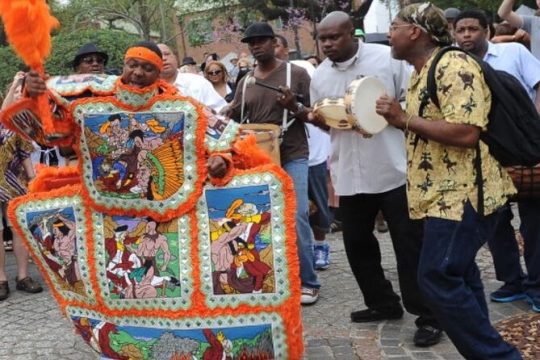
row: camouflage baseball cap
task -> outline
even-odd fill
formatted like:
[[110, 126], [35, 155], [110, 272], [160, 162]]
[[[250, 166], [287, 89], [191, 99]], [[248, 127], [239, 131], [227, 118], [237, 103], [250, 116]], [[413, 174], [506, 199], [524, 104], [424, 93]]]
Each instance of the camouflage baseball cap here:
[[424, 3], [417, 3], [409, 5], [404, 8], [398, 13], [396, 17], [408, 23], [413, 24], [419, 27], [428, 34], [429, 34], [436, 43], [443, 46], [453, 44], [453, 37], [448, 29], [448, 24], [445, 18], [443, 11], [428, 1]]

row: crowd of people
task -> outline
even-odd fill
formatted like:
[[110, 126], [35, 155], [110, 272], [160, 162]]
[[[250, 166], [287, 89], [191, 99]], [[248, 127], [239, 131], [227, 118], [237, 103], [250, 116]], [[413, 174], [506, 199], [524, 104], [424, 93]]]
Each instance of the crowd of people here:
[[[490, 90], [473, 55], [517, 78], [540, 111], [540, 16], [522, 16], [513, 11], [514, 0], [502, 0], [498, 13], [500, 20], [497, 24], [481, 10], [440, 9], [430, 3], [414, 3], [403, 8], [392, 21], [388, 33], [389, 46], [363, 42], [363, 33], [356, 31], [348, 13], [337, 11], [326, 15], [317, 25], [317, 34], [324, 60], [314, 55], [301, 60], [290, 60], [288, 40], [263, 21], [248, 26], [241, 41], [251, 54], [232, 55], [225, 64], [216, 53], [206, 54], [200, 65], [190, 56], [180, 62], [167, 44], [157, 44], [157, 53], [163, 60], [161, 78], [195, 100], [239, 123], [268, 123], [280, 126], [279, 146], [281, 165], [294, 183], [296, 202], [295, 219], [303, 305], [315, 304], [324, 288], [316, 272], [331, 267], [330, 248], [325, 236], [339, 224], [349, 265], [361, 291], [366, 308], [350, 313], [351, 321], [360, 323], [402, 318], [404, 310], [417, 316], [414, 344], [421, 347], [437, 345], [444, 331], [466, 359], [521, 359], [518, 350], [503, 340], [491, 324], [480, 274], [474, 260], [479, 248], [488, 242], [497, 276], [503, 285], [488, 297], [495, 302], [529, 301], [533, 312], [540, 312], [540, 199], [517, 200], [526, 271], [521, 268], [520, 253], [511, 221], [514, 213], [509, 203], [516, 190], [509, 175], [478, 138], [486, 127], [491, 103]], [[384, 85], [387, 93], [376, 101], [376, 110], [390, 125], [374, 136], [329, 127], [319, 113], [313, 111], [313, 103], [326, 98], [341, 98], [352, 81], [365, 76], [377, 77]], [[10, 199], [25, 192], [19, 181], [15, 187], [13, 177], [27, 181], [34, 177], [30, 157], [33, 150], [39, 155], [33, 163], [45, 161], [43, 154], [53, 153], [57, 163], [63, 156], [55, 150], [28, 144], [3, 128], [0, 149], [3, 167], [0, 190], [3, 207]], [[72, 60], [74, 73], [104, 73], [109, 56], [93, 44], [84, 44]], [[387, 225], [395, 252], [401, 297], [385, 275], [375, 230]], [[15, 235], [12, 242], [18, 264], [17, 289], [33, 293], [43, 288], [27, 275], [28, 255]], [[449, 51], [436, 63], [438, 105], [426, 97], [428, 70], [440, 48], [452, 45], [469, 52]], [[9, 289], [4, 267], [4, 245], [0, 241], [0, 301], [8, 297]], [[19, 97], [25, 74], [17, 74], [4, 102], [4, 107]], [[481, 157], [482, 184], [477, 181], [476, 156]]]

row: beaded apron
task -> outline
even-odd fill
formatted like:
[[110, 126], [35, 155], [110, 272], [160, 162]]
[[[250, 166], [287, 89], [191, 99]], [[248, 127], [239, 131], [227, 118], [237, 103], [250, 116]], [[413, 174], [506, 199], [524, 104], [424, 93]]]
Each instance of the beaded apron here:
[[[206, 164], [208, 154], [230, 151], [238, 132], [238, 125], [211, 114], [190, 99], [154, 87], [146, 91], [133, 91], [114, 77], [92, 76], [52, 78], [47, 84], [68, 108], [74, 122], [78, 168], [41, 171], [26, 196], [15, 199], [9, 206], [9, 217], [28, 247], [61, 308], [72, 322], [78, 334], [105, 359], [300, 359], [303, 350], [300, 311], [300, 288], [294, 226], [295, 199], [291, 181], [279, 167], [269, 162], [254, 167], [233, 170], [225, 185], [207, 181]], [[100, 96], [72, 99], [85, 92]]]

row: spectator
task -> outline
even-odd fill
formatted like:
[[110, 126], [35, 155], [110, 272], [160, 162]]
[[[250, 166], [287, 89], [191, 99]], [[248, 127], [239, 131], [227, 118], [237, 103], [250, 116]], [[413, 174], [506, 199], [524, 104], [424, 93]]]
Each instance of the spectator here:
[[[222, 108], [226, 106], [225, 100], [215, 91], [213, 86], [203, 76], [189, 73], [182, 73], [178, 71], [178, 62], [176, 57], [166, 44], [157, 44], [163, 56], [163, 68], [160, 76], [169, 83], [175, 85], [182, 95], [186, 96], [190, 96], [217, 112], [221, 111]], [[192, 58], [185, 58], [186, 65], [191, 66], [194, 62]]]
[[74, 58], [75, 59], [71, 62], [74, 72], [78, 74], [86, 74], [90, 73], [99, 74], [103, 74], [105, 71], [105, 67], [108, 61], [108, 55], [104, 52], [98, 49], [96, 45], [92, 43], [87, 43], [80, 47]]
[[305, 60], [311, 63], [315, 68], [318, 67], [321, 62], [320, 58], [316, 55], [311, 55], [307, 57], [306, 56]]
[[232, 53], [232, 54], [229, 60], [230, 65], [228, 68], [228, 70], [229, 76], [231, 80], [235, 80], [237, 76], [239, 71], [238, 64], [239, 57], [238, 56], [236, 53]]
[[[533, 311], [540, 312], [540, 255], [539, 251], [540, 243], [540, 202], [537, 198], [517, 201], [521, 222], [520, 228], [524, 241], [524, 257], [528, 275], [524, 276], [520, 263], [520, 254], [511, 220], [513, 216], [510, 207], [507, 207], [499, 223], [494, 237], [488, 239], [489, 248], [493, 256], [497, 279], [504, 282], [503, 286], [489, 295], [492, 301], [505, 302], [527, 299], [531, 302]], [[538, 109], [540, 109], [540, 60], [536, 59], [523, 45], [515, 43], [494, 44], [487, 41], [485, 37], [487, 30], [487, 20], [485, 14], [478, 10], [469, 10], [461, 13], [455, 20], [456, 40], [461, 47], [482, 58], [496, 69], [504, 71], [516, 77], [527, 91]]]
[[232, 94], [234, 97], [234, 93], [228, 81], [229, 77], [227, 71], [225, 67], [222, 62], [216, 61], [212, 61], [207, 64], [204, 71], [205, 77], [212, 85], [217, 93], [228, 102], [232, 101]]
[[[407, 177], [409, 213], [413, 219], [424, 219], [423, 238], [418, 273], [418, 281], [425, 298], [440, 324], [461, 354], [468, 359], [521, 359], [519, 352], [503, 340], [491, 324], [479, 271], [474, 259], [477, 252], [492, 234], [509, 197], [516, 192], [509, 176], [504, 169], [490, 154], [486, 145], [479, 141], [480, 130], [487, 125], [490, 108], [490, 91], [483, 78], [479, 65], [472, 59], [460, 52], [450, 51], [443, 55], [437, 66], [437, 94], [441, 106], [436, 106], [426, 93], [428, 70], [440, 46], [451, 45], [453, 39], [442, 11], [430, 3], [408, 5], [400, 11], [391, 24], [389, 33], [393, 57], [411, 63], [415, 67], [409, 83], [406, 112], [397, 100], [385, 94], [377, 101], [376, 110], [392, 125], [405, 130], [408, 135], [407, 143], [408, 167]], [[478, 152], [481, 157], [484, 201], [479, 201], [474, 162]], [[479, 203], [484, 205], [482, 209], [478, 208]], [[477, 104], [472, 107], [466, 104]]]
[[[519, 29], [522, 29], [530, 35], [531, 51], [536, 58], [540, 60], [540, 17], [536, 16], [532, 16], [520, 15], [512, 10], [515, 0], [503, 0], [498, 10], [498, 15], [512, 26]], [[537, 7], [540, 7], [540, 0], [536, 0]]]
[[454, 28], [454, 20], [458, 15], [461, 11], [457, 8], [451, 7], [444, 10], [444, 16], [447, 21], [450, 32], [453, 34]]
[[[24, 140], [18, 135], [2, 126], [0, 131], [0, 211], [5, 215], [8, 202], [13, 198], [25, 194], [27, 181], [33, 178], [34, 174], [30, 158], [30, 154], [34, 149], [31, 143]], [[30, 293], [40, 293], [43, 289], [40, 284], [31, 278], [28, 274], [28, 265], [29, 255], [27, 251], [24, 247], [20, 238], [16, 233], [12, 231], [13, 237], [13, 250], [15, 255], [17, 266], [16, 289], [22, 291]], [[3, 110], [12, 103], [20, 98], [25, 73], [19, 72], [15, 75], [14, 80], [2, 105]], [[0, 301], [6, 299], [9, 295], [10, 290], [8, 283], [7, 275], [5, 271], [5, 255], [4, 242], [0, 240]], [[0, 221], [0, 234], [3, 233], [3, 225]], [[7, 226], [11, 226], [8, 218], [6, 217]]]
[[189, 73], [198, 74], [199, 70], [196, 63], [192, 57], [184, 57], [184, 58], [180, 67], [179, 72], [182, 73]]
[[494, 36], [489, 40], [493, 43], [512, 42], [517, 42], [522, 44], [530, 50], [530, 36], [527, 32], [522, 29], [517, 29], [505, 21], [496, 25], [495, 30]]

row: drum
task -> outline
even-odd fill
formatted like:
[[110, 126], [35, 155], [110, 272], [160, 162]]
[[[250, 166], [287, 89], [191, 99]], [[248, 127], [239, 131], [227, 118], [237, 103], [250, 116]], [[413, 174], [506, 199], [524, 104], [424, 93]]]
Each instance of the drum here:
[[345, 109], [347, 114], [352, 121], [353, 128], [355, 128], [363, 134], [368, 135], [376, 134], [382, 131], [388, 124], [384, 118], [376, 113], [375, 108], [375, 104], [378, 98], [385, 94], [386, 89], [383, 83], [375, 77], [368, 76], [352, 81], [348, 87], [344, 99]]
[[240, 134], [241, 138], [251, 134], [255, 135], [256, 139], [257, 145], [267, 152], [273, 161], [278, 165], [280, 165], [280, 141], [279, 141], [281, 130], [278, 125], [265, 123], [252, 123], [248, 124], [242, 124], [241, 132]]
[[338, 129], [345, 130], [349, 130], [353, 128], [351, 118], [350, 120], [345, 108], [345, 104], [343, 98], [324, 98], [314, 103], [313, 108], [314, 113], [321, 116], [325, 121], [327, 125], [333, 128]]
[[511, 177], [518, 192], [515, 198], [518, 200], [539, 199], [540, 197], [540, 164], [535, 165], [537, 166], [531, 167], [517, 166], [507, 167], [506, 169]]

